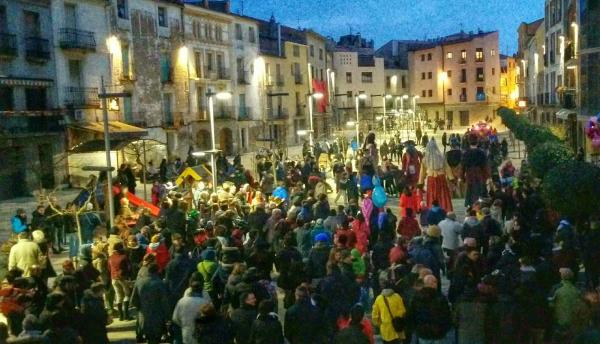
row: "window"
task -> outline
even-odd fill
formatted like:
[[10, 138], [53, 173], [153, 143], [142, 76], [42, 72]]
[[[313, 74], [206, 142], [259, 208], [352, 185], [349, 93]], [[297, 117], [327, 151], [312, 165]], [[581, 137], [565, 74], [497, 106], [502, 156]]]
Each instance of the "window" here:
[[422, 97], [426, 97], [426, 90], [422, 90]]
[[164, 7], [158, 7], [158, 22], [160, 27], [166, 27], [168, 26], [167, 21], [167, 9]]
[[431, 97], [433, 96], [433, 93], [431, 89], [429, 90], [428, 91], [428, 96]]
[[314, 57], [314, 46], [312, 45], [311, 44], [309, 48], [310, 50], [310, 56], [313, 57]]
[[391, 88], [391, 78], [390, 76], [386, 76], [386, 88], [389, 88], [387, 89]]
[[372, 83], [373, 81], [373, 77], [372, 72], [362, 72], [361, 77], [361, 81], [364, 83]]
[[496, 89], [494, 85], [492, 88], [492, 94], [496, 94]]
[[223, 27], [220, 25], [215, 25], [215, 38], [218, 42], [222, 42], [223, 40]]
[[171, 61], [170, 57], [168, 53], [164, 53], [160, 56], [161, 78], [161, 82], [164, 82], [163, 83], [172, 81], [171, 65]]
[[40, 37], [41, 31], [39, 16], [39, 13], [31, 11], [23, 11], [25, 28], [25, 33], [27, 37]]
[[424, 72], [422, 72], [422, 80], [425, 80], [426, 78], [426, 73]]
[[324, 77], [324, 73], [323, 69], [320, 69], [320, 79], [322, 82]]
[[132, 123], [133, 121], [133, 117], [132, 106], [131, 97], [124, 97], [123, 100], [123, 117], [125, 122], [128, 123]]
[[462, 88], [460, 97], [460, 101], [462, 102], [466, 102], [467, 100], [467, 90], [466, 88]]
[[432, 79], [432, 72], [428, 72], [428, 79]]
[[10, 87], [0, 86], [0, 111], [11, 111], [14, 109], [13, 94], [13, 88]]
[[452, 59], [453, 57], [453, 53], [451, 52], [447, 52], [447, 59]]
[[485, 101], [486, 95], [483, 87], [477, 87], [476, 92], [476, 100], [479, 101]]
[[46, 88], [25, 88], [26, 110], [30, 111], [33, 110], [47, 110], [46, 95]]
[[403, 75], [401, 78], [401, 80], [402, 88], [405, 89], [406, 87], [406, 76]]
[[476, 80], [477, 82], [481, 82], [484, 81], [484, 68], [480, 67], [479, 66], [476, 70]]
[[461, 59], [460, 63], [466, 63], [467, 55], [466, 50], [461, 50]]
[[117, 11], [118, 17], [124, 19], [128, 19], [128, 11], [127, 0], [117, 0]]
[[202, 76], [202, 53], [198, 51], [197, 50], [194, 54], [194, 58], [196, 73], [196, 77], [201, 78]]
[[126, 77], [130, 77], [130, 64], [129, 47], [127, 44], [123, 44], [121, 48], [122, 69], [122, 75]]
[[452, 96], [452, 89], [450, 88], [448, 89], [447, 90], [447, 94], [448, 96]]
[[347, 83], [351, 84], [352, 82], [352, 73], [350, 72], [346, 72], [346, 83]]
[[295, 57], [299, 57], [300, 55], [300, 51], [299, 46], [295, 45], [293, 47], [293, 56]]
[[425, 61], [425, 56], [423, 53], [421, 56], [421, 61]]
[[449, 70], [447, 72], [447, 77], [450, 78], [452, 77], [452, 72], [453, 71]]
[[256, 38], [255, 31], [254, 27], [249, 27], [249, 41], [250, 43], [254, 43], [256, 42]]
[[496, 53], [495, 49], [491, 49], [490, 51], [490, 55], [493, 56], [497, 55], [496, 54]]
[[242, 28], [241, 24], [237, 23], [235, 25], [235, 34], [236, 40], [242, 40], [243, 38]]
[[213, 71], [214, 66], [213, 65], [213, 53], [209, 52], [206, 55], [207, 59], [206, 62], [207, 70], [209, 71]]
[[7, 25], [6, 8], [5, 6], [0, 6], [0, 32], [5, 32], [7, 28], [8, 24]]
[[323, 50], [321, 47], [319, 50], [319, 60], [323, 60]]
[[428, 61], [432, 60], [432, 54], [430, 53], [427, 54], [427, 59]]
[[493, 75], [495, 75], [495, 68], [492, 68], [491, 73]]
[[467, 81], [467, 73], [466, 69], [461, 69], [461, 77], [460, 82], [462, 83], [466, 83]]
[[476, 62], [483, 62], [484, 60], [483, 48], [477, 48], [475, 54], [475, 58]]

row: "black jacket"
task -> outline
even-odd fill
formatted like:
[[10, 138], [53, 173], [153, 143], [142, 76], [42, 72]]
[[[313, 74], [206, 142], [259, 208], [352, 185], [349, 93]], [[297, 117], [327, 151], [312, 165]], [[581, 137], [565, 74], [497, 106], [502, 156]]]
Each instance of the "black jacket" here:
[[230, 327], [226, 321], [220, 316], [216, 315], [214, 316], [202, 316], [196, 320], [196, 331], [195, 335], [198, 344], [233, 344], [233, 339]]
[[333, 344], [369, 344], [370, 342], [369, 338], [362, 331], [360, 327], [352, 325], [340, 331], [335, 335]]
[[104, 307], [104, 300], [93, 295], [92, 290], [86, 290], [82, 299], [82, 310], [83, 320], [81, 325], [82, 327], [81, 335], [84, 343], [89, 344], [104, 344], [109, 343], [106, 328], [108, 316]]
[[249, 344], [283, 344], [284, 340], [282, 326], [279, 320], [275, 314], [270, 314], [266, 316], [259, 315], [257, 319], [253, 322], [250, 333], [250, 337]]
[[418, 337], [424, 339], [432, 340], [443, 339], [451, 327], [451, 312], [446, 298], [435, 290], [430, 288], [424, 288], [416, 293], [410, 304], [409, 311], [409, 316], [412, 324]]
[[330, 249], [327, 245], [319, 244], [315, 246], [309, 251], [307, 267], [307, 272], [310, 278], [321, 278], [325, 277], [326, 273], [326, 264], [329, 258]]
[[232, 325], [231, 327], [233, 331], [236, 343], [239, 344], [248, 344], [250, 339], [250, 334], [252, 325], [257, 315], [257, 310], [246, 305], [244, 305], [232, 312], [230, 316], [230, 320]]
[[292, 344], [310, 344], [325, 343], [325, 331], [323, 319], [323, 316], [318, 308], [310, 303], [310, 300], [297, 302], [286, 311], [285, 318], [285, 338]]

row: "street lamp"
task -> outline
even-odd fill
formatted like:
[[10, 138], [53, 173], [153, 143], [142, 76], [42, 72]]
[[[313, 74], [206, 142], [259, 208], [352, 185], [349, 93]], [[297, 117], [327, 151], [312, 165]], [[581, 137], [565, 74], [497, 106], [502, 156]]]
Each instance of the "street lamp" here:
[[419, 97], [421, 96], [416, 95], [414, 96], [413, 97], [413, 115], [412, 113], [413, 121], [413, 129], [417, 130], [416, 129], [416, 116], [417, 118], [416, 103], [417, 99], [421, 98]]
[[323, 93], [317, 92], [313, 93], [311, 93], [307, 95], [307, 99], [309, 111], [309, 144], [311, 148], [311, 153], [315, 154], [314, 153], [314, 142], [313, 144], [314, 139], [313, 114], [313, 99], [318, 100], [323, 98], [324, 97]]
[[[447, 73], [446, 71], [442, 71], [440, 74], [440, 78], [442, 82], [442, 92], [443, 100], [442, 98], [443, 106], [443, 116], [445, 121], [447, 120], [446, 116], [445, 99], [445, 93], [446, 95], [445, 86], [445, 82], [447, 81], [448, 77]], [[437, 127], [437, 122], [436, 125]]]
[[212, 178], [213, 189], [213, 193], [217, 193], [217, 172], [215, 158], [216, 147], [215, 136], [215, 130], [214, 107], [214, 101], [213, 97], [216, 97], [217, 100], [226, 100], [231, 98], [231, 92], [221, 92], [215, 93], [210, 91], [206, 93], [207, 98], [208, 96], [209, 108], [210, 126], [211, 132], [211, 150], [214, 154], [211, 154]]
[[393, 96], [389, 94], [385, 94], [382, 96], [383, 106], [383, 117], [382, 115], [383, 123], [383, 136], [385, 140], [386, 134], [386, 104], [387, 100], [392, 98]]
[[356, 138], [357, 146], [360, 147], [359, 132], [360, 121], [359, 114], [359, 99], [363, 100], [367, 98], [367, 96], [364, 92], [359, 94], [355, 95], [355, 99], [356, 117]]

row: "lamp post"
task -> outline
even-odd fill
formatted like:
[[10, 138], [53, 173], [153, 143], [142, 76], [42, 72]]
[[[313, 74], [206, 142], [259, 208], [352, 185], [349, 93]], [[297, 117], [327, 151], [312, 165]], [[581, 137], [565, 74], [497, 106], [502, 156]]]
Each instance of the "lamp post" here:
[[417, 116], [416, 105], [416, 100], [420, 98], [420, 96], [416, 95], [414, 96], [413, 97], [413, 129], [416, 130], [416, 120]]
[[309, 111], [309, 144], [311, 148], [311, 153], [314, 154], [314, 137], [313, 116], [313, 98], [317, 100], [322, 99], [324, 95], [319, 92], [315, 92], [317, 93], [311, 93], [307, 95], [307, 99]]
[[440, 75], [440, 76], [442, 83], [442, 93], [443, 113], [444, 123], [447, 125], [445, 122], [447, 121], [446, 114], [445, 93], [446, 95], [445, 87], [445, 83], [448, 77], [446, 71], [442, 71]]
[[217, 193], [217, 171], [215, 159], [216, 148], [215, 135], [215, 130], [214, 107], [214, 101], [213, 97], [215, 97], [219, 100], [225, 100], [231, 98], [231, 92], [223, 92], [215, 93], [210, 91], [206, 93], [207, 98], [208, 96], [209, 110], [210, 125], [211, 137], [211, 148], [212, 152], [211, 156], [212, 178], [213, 189], [213, 193]]
[[382, 117], [383, 123], [383, 135], [385, 141], [386, 135], [386, 104], [387, 100], [392, 98], [392, 95], [386, 94], [384, 94], [382, 98], [383, 102], [383, 119]]
[[355, 95], [355, 99], [356, 117], [356, 138], [357, 146], [360, 147], [359, 132], [360, 121], [359, 114], [359, 99], [363, 99], [363, 100], [367, 98], [367, 96], [364, 92], [359, 94]]

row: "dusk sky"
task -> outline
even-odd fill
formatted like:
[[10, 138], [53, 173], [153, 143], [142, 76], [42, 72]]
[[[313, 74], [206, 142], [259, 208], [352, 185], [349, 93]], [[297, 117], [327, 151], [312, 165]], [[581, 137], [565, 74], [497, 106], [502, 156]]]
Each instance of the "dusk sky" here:
[[[267, 20], [273, 13], [282, 24], [293, 27], [311, 28], [327, 36], [331, 36], [337, 39], [341, 35], [348, 34], [351, 26], [353, 33], [360, 32], [363, 37], [375, 40], [376, 48], [392, 39], [429, 39], [458, 32], [463, 28], [466, 32], [480, 29], [485, 31], [500, 30], [500, 51], [508, 55], [517, 51], [517, 27], [523, 21], [529, 22], [544, 17], [544, 0], [433, 0], [416, 1], [404, 0], [281, 0], [243, 0], [244, 14]], [[232, 10], [237, 13], [241, 9], [242, 0], [232, 0]]]

